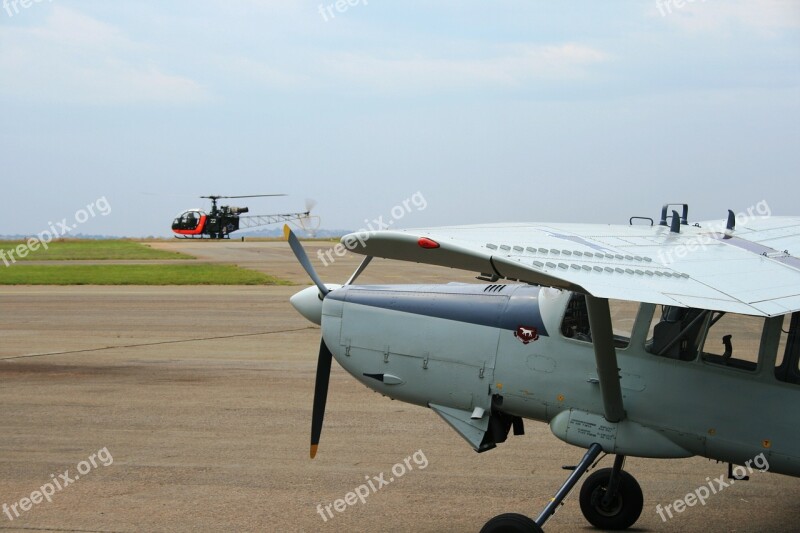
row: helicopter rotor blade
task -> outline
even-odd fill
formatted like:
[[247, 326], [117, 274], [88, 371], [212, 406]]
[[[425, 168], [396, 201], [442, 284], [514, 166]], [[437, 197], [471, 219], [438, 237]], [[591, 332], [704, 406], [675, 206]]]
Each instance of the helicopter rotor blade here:
[[271, 197], [288, 196], [285, 194], [262, 194], [258, 195], [248, 195], [228, 196], [216, 195], [204, 196], [200, 196], [200, 198], [216, 199], [220, 199], [224, 198], [229, 199], [245, 198], [266, 197]]

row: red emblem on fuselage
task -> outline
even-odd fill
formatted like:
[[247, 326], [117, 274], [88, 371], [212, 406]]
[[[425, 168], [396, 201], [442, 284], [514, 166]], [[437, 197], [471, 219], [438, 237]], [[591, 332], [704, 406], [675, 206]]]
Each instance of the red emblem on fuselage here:
[[515, 332], [514, 331], [514, 336], [520, 340], [523, 344], [527, 344], [530, 342], [535, 341], [539, 339], [537, 328], [528, 326], [518, 326]]

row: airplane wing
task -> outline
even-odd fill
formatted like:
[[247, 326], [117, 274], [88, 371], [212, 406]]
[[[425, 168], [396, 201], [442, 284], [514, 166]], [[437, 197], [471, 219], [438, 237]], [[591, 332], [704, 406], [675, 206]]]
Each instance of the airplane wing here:
[[678, 234], [666, 226], [577, 224], [540, 224], [510, 223], [354, 233], [341, 238], [348, 249], [360, 254], [464, 269], [508, 279], [584, 292], [596, 297], [636, 301], [762, 316], [776, 316], [800, 310], [800, 217], [756, 217], [732, 230], [726, 230], [726, 221], [710, 221], [692, 225], [681, 225]]

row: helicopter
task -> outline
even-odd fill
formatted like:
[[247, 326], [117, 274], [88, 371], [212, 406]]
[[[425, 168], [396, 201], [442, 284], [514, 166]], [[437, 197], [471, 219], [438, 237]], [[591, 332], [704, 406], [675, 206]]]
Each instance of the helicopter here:
[[313, 232], [313, 222], [318, 222], [318, 218], [310, 215], [314, 202], [309, 199], [306, 203], [306, 210], [302, 212], [279, 214], [253, 215], [241, 216], [249, 212], [249, 208], [225, 205], [218, 206], [217, 201], [221, 199], [232, 199], [286, 196], [285, 194], [262, 194], [258, 195], [225, 196], [217, 195], [200, 196], [200, 198], [210, 199], [213, 204], [209, 213], [197, 208], [186, 210], [174, 218], [172, 228], [176, 238], [189, 239], [230, 239], [230, 234], [240, 229], [258, 227], [282, 222], [299, 221], [302, 228]]

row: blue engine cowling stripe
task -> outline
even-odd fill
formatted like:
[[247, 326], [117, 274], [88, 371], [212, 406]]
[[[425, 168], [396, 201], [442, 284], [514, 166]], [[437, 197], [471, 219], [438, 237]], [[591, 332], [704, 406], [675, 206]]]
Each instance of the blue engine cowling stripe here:
[[487, 287], [495, 286], [475, 285], [462, 286], [456, 285], [372, 286], [360, 285], [339, 288], [329, 293], [326, 298], [378, 308], [439, 318], [515, 331], [520, 326], [535, 327], [540, 337], [548, 335], [541, 316], [538, 303], [539, 288], [525, 285], [507, 285], [501, 293], [485, 292]]

